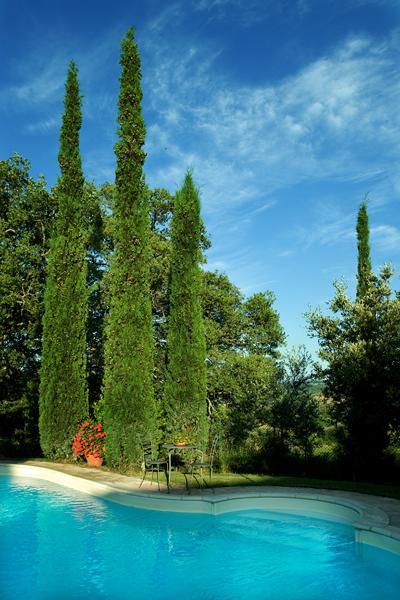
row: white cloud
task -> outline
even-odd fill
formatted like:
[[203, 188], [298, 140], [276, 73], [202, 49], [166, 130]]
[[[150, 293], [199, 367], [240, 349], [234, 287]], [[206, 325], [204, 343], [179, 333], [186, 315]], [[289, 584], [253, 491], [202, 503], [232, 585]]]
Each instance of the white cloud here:
[[147, 27], [150, 32], [158, 34], [163, 31], [173, 23], [177, 23], [181, 19], [185, 13], [182, 6], [180, 2], [174, 2], [168, 6], [163, 10], [153, 19], [149, 23]]
[[[377, 43], [364, 36], [350, 38], [329, 55], [322, 57], [286, 79], [255, 87], [235, 85], [216, 73], [215, 63], [220, 52], [214, 47], [181, 47], [179, 55], [168, 51], [159, 43], [151, 48], [153, 60], [147, 58], [150, 67], [144, 78], [147, 101], [151, 102], [157, 121], [150, 127], [148, 141], [149, 151], [163, 166], [152, 171], [152, 183], [167, 185], [170, 177], [180, 181], [186, 166], [193, 165], [197, 179], [202, 187], [206, 209], [211, 214], [225, 210], [226, 206], [246, 204], [254, 210], [265, 202], [265, 197], [305, 181], [330, 181], [365, 182], [367, 192], [379, 177], [394, 177], [400, 150], [400, 121], [398, 109], [400, 86], [395, 49], [397, 35], [392, 39]], [[334, 235], [334, 227], [327, 227], [319, 239], [325, 240]]]
[[25, 103], [41, 103], [53, 100], [60, 97], [65, 80], [65, 75], [68, 63], [64, 57], [54, 56], [51, 59], [47, 56], [42, 59], [41, 64], [34, 64], [33, 60], [29, 70], [30, 72], [21, 84], [13, 86], [8, 90], [9, 96]]
[[29, 133], [47, 133], [55, 128], [60, 126], [60, 117], [49, 117], [30, 124], [26, 128]]
[[324, 219], [318, 220], [311, 225], [309, 229], [303, 231], [302, 242], [304, 247], [309, 247], [314, 244], [323, 245], [336, 245], [344, 241], [353, 241], [355, 238], [355, 214], [351, 214], [330, 220], [328, 218]]
[[[40, 44], [31, 48], [27, 59], [15, 65], [15, 77], [18, 82], [2, 90], [0, 97], [2, 104], [10, 104], [16, 101], [24, 105], [38, 105], [45, 106], [54, 102], [61, 102], [64, 95], [64, 87], [68, 66], [71, 60], [75, 60], [79, 70], [79, 77], [82, 89], [86, 92], [92, 87], [92, 83], [104, 75], [104, 70], [109, 60], [113, 55], [117, 58], [119, 53], [120, 41], [124, 33], [120, 28], [112, 28], [108, 34], [95, 43], [85, 47], [66, 36], [62, 39], [56, 38], [50, 33], [42, 38]], [[99, 92], [100, 100], [105, 92]], [[98, 96], [95, 92], [92, 96]]]
[[[207, 0], [197, 0], [195, 9], [205, 13], [210, 21], [236, 21], [240, 22], [241, 26], [248, 27], [252, 25], [284, 14], [287, 20], [294, 19], [300, 19], [307, 15], [315, 9], [321, 8], [321, 0]], [[398, 0], [347, 0], [341, 3], [336, 0], [323, 0], [324, 10], [328, 15], [333, 4], [337, 13], [344, 15], [354, 9], [368, 5], [386, 6], [398, 8]]]
[[258, 0], [197, 0], [195, 10], [205, 13], [210, 21], [222, 21], [226, 22], [229, 20], [239, 22], [242, 27], [248, 27], [274, 17], [284, 14], [287, 18], [292, 16], [296, 17], [301, 16], [309, 10], [308, 3], [303, 0], [299, 0], [295, 1], [291, 0], [264, 0], [261, 2]]
[[375, 249], [379, 252], [383, 251], [384, 252], [388, 251], [393, 252], [400, 253], [400, 230], [394, 226], [388, 225], [379, 225], [371, 228], [371, 237], [373, 241]]

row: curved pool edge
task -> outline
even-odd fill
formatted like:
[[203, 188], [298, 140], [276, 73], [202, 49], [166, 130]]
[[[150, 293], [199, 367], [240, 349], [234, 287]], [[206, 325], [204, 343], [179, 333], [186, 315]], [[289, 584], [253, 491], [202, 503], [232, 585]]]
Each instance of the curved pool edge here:
[[191, 496], [174, 494], [155, 494], [151, 492], [125, 490], [111, 484], [61, 472], [47, 467], [12, 463], [0, 464], [0, 475], [7, 475], [13, 477], [27, 477], [54, 483], [123, 505], [143, 509], [177, 512], [186, 512], [212, 514], [216, 515], [240, 510], [259, 509], [310, 516], [330, 520], [338, 520], [352, 525], [355, 531], [355, 538], [357, 542], [374, 546], [400, 555], [400, 528], [390, 525], [390, 519], [387, 513], [380, 508], [363, 501], [358, 497], [351, 497], [351, 492], [347, 493], [348, 497], [338, 496], [317, 490], [309, 491], [294, 488], [291, 492], [283, 491], [278, 488], [256, 491], [225, 493], [219, 489], [217, 494], [212, 496], [202, 495]]

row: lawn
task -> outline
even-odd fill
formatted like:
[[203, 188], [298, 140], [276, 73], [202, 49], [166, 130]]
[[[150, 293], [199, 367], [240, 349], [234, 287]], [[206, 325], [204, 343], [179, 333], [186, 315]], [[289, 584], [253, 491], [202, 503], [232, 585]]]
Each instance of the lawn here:
[[[400, 486], [388, 483], [384, 484], [361, 481], [334, 480], [289, 476], [280, 476], [256, 474], [248, 474], [225, 472], [214, 472], [212, 478], [210, 487], [241, 487], [256, 486], [314, 488], [348, 491], [400, 499]], [[185, 476], [178, 471], [174, 471], [172, 477], [172, 482], [175, 488], [181, 488], [185, 487]], [[144, 472], [137, 470], [123, 471], [123, 474], [141, 478]], [[43, 458], [33, 460], [38, 463], [54, 462]], [[104, 466], [99, 469], [110, 472], [116, 472]], [[160, 482], [164, 483], [165, 479], [162, 473], [160, 477]], [[87, 468], [86, 463], [79, 463], [80, 467]], [[145, 480], [150, 480], [151, 476], [149, 473]], [[195, 480], [192, 487], [198, 487]], [[208, 474], [204, 479], [208, 482]], [[156, 481], [156, 475], [154, 475], [154, 481]]]
[[[301, 477], [248, 474], [230, 473], [214, 473], [212, 479], [212, 487], [253, 486], [269, 486], [273, 487], [282, 486], [314, 488], [319, 488], [333, 490], [339, 490], [363, 493], [400, 499], [400, 486], [396, 486], [391, 484], [378, 484], [366, 482], [359, 482], [338, 480], [316, 479]], [[180, 485], [184, 483], [184, 475], [177, 473], [173, 473], [173, 482]]]

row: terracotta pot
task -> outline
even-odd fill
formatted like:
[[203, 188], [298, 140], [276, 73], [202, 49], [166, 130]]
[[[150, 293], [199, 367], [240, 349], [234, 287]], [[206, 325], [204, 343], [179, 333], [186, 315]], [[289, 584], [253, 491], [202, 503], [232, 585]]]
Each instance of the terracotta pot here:
[[86, 457], [87, 462], [89, 466], [95, 467], [99, 467], [101, 466], [103, 462], [103, 458], [99, 457], [96, 457], [90, 454], [89, 453]]

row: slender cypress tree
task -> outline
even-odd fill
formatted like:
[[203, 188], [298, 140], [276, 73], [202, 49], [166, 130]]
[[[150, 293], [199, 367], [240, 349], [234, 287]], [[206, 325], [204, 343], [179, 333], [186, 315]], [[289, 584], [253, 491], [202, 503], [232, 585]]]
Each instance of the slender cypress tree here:
[[88, 399], [86, 373], [86, 325], [87, 311], [86, 264], [85, 260], [86, 244], [86, 235], [83, 225], [83, 177], [79, 145], [79, 133], [81, 126], [81, 98], [79, 94], [78, 71], [75, 63], [70, 62], [66, 84], [65, 106], [60, 137], [60, 146], [58, 158], [61, 172], [57, 187], [58, 213], [50, 247], [45, 295], [45, 309], [43, 321], [43, 336], [40, 389], [39, 416], [40, 441], [43, 453], [48, 457], [67, 456], [70, 452], [71, 439], [76, 431], [77, 423], [88, 414]]
[[116, 176], [116, 194], [113, 216], [115, 250], [111, 265], [108, 285], [110, 308], [106, 327], [104, 388], [103, 393], [107, 435], [106, 457], [111, 465], [137, 465], [141, 458], [140, 440], [144, 437], [151, 437], [155, 427], [155, 406], [153, 388], [153, 354], [154, 350], [150, 288], [149, 255], [149, 209], [142, 170], [145, 154], [142, 148], [145, 138], [145, 127], [141, 111], [142, 100], [140, 58], [134, 38], [134, 30], [130, 29], [122, 43], [119, 107], [119, 139], [115, 147], [117, 161]]
[[369, 231], [369, 223], [367, 209], [365, 201], [361, 203], [358, 214], [357, 224], [356, 233], [357, 231], [358, 259], [358, 273], [357, 278], [358, 282], [357, 287], [357, 298], [362, 299], [368, 287], [369, 278], [372, 270], [370, 256]]
[[198, 191], [189, 172], [185, 178], [183, 186], [176, 195], [172, 222], [172, 245], [170, 287], [170, 309], [168, 329], [168, 361], [164, 397], [167, 433], [175, 440], [188, 440], [203, 447], [207, 440], [206, 385], [206, 347], [201, 304], [201, 274], [199, 266], [200, 254], [200, 203]]

